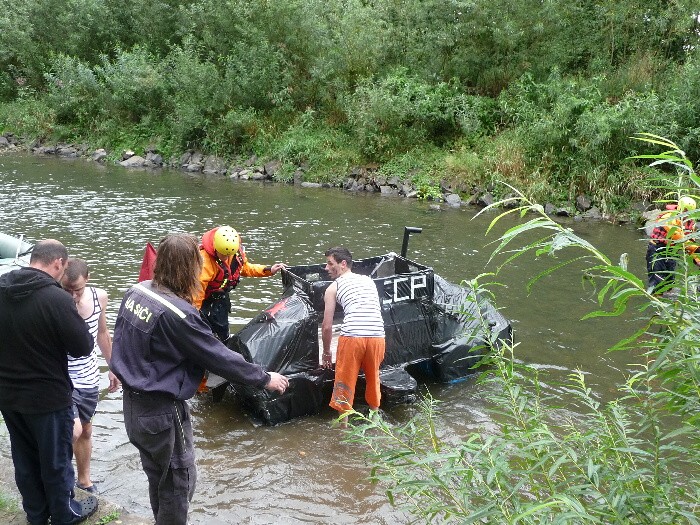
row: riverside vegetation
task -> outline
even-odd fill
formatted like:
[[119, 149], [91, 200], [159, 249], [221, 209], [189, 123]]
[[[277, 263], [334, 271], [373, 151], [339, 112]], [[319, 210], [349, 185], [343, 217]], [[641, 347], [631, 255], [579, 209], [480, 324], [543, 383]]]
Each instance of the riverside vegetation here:
[[382, 177], [397, 177], [411, 183], [423, 197], [437, 196], [445, 185], [464, 195], [502, 179], [536, 201], [570, 202], [581, 193], [589, 194], [603, 213], [618, 213], [632, 201], [657, 197], [655, 188], [642, 184], [649, 171], [624, 159], [640, 152], [630, 136], [639, 129], [674, 137], [690, 159], [700, 158], [700, 37], [697, 1], [621, 0], [616, 2], [515, 0], [292, 0], [275, 2], [267, 0], [0, 0], [0, 131], [13, 132], [25, 141], [74, 142], [107, 149], [116, 161], [123, 150], [158, 151], [167, 160], [191, 149], [233, 160], [252, 156], [283, 162], [274, 178], [286, 182], [302, 171], [304, 180], [340, 184], [353, 167], [372, 165]]
[[[492, 227], [508, 214], [519, 213], [522, 221], [500, 236], [493, 257], [507, 256], [500, 268], [510, 268], [512, 260], [529, 254], [556, 259], [550, 268], [531, 278], [528, 286], [568, 264], [583, 265], [583, 282], [597, 287], [600, 308], [584, 318], [609, 316], [623, 328], [620, 317], [628, 308], [640, 313], [646, 324], [617, 343], [611, 350], [631, 352], [639, 364], [610, 402], [602, 403], [592, 394], [581, 371], [572, 372], [560, 395], [547, 394], [546, 380], [541, 383], [536, 368], [517, 362], [517, 343], [487, 356], [488, 369], [479, 377], [489, 395], [489, 427], [460, 440], [443, 434], [433, 418], [440, 405], [429, 398], [423, 401], [421, 413], [400, 428], [388, 424], [380, 418], [353, 414], [350, 440], [367, 448], [374, 481], [385, 487], [390, 500], [406, 507], [419, 523], [545, 524], [700, 524], [700, 270], [681, 248], [676, 255], [679, 262], [675, 275], [675, 289], [662, 296], [649, 294], [645, 282], [628, 271], [625, 256], [617, 263], [569, 229], [551, 221], [542, 208], [521, 195], [518, 207], [493, 218]], [[665, 146], [665, 153], [641, 156], [662, 167], [675, 167], [678, 171], [659, 178], [659, 190], [671, 197], [700, 193], [700, 178], [677, 145], [660, 137], [641, 135], [640, 140]]]

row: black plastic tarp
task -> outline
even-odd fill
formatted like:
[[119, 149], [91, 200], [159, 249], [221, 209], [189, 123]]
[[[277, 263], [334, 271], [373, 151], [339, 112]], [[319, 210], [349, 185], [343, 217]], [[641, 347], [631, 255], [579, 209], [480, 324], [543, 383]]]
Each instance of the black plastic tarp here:
[[279, 394], [244, 385], [234, 385], [235, 390], [245, 407], [253, 417], [268, 425], [275, 425], [295, 418], [319, 413], [323, 406], [329, 402], [333, 379], [333, 371], [320, 369], [315, 371], [288, 375], [289, 385], [284, 394]]
[[263, 366], [266, 370], [289, 374], [317, 369], [319, 365], [318, 324], [318, 315], [304, 296], [295, 294], [283, 298], [259, 314], [243, 328], [229, 339], [228, 347], [242, 354], [249, 361]]
[[[413, 403], [417, 400], [418, 384], [415, 378], [410, 375], [403, 367], [390, 367], [380, 369], [380, 379], [381, 407], [386, 408], [402, 404], [409, 404]], [[355, 393], [355, 404], [363, 404], [366, 386], [365, 376], [361, 375], [356, 386]]]

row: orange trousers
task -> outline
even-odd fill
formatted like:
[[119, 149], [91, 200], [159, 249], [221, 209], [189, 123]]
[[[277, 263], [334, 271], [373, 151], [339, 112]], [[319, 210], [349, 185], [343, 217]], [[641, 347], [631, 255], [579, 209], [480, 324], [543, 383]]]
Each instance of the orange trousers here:
[[369, 406], [375, 409], [379, 407], [381, 398], [379, 376], [379, 368], [384, 358], [385, 352], [385, 339], [381, 337], [354, 337], [340, 336], [338, 340], [336, 359], [335, 380], [330, 406], [336, 410], [344, 412], [352, 409], [357, 379], [360, 368], [364, 371], [366, 382], [365, 399]]

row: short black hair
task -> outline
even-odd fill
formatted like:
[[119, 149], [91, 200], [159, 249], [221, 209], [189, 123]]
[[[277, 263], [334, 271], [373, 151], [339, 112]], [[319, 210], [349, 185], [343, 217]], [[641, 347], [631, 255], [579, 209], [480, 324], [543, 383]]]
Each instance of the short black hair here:
[[327, 250], [324, 255], [327, 257], [332, 256], [336, 262], [346, 261], [348, 268], [352, 268], [352, 255], [350, 251], [346, 248], [342, 246], [336, 246], [338, 247], [333, 247]]
[[47, 239], [37, 242], [34, 246], [31, 253], [30, 264], [37, 262], [47, 266], [53, 263], [57, 259], [62, 259], [67, 262], [68, 256], [68, 252], [66, 247], [59, 241], [52, 239]]

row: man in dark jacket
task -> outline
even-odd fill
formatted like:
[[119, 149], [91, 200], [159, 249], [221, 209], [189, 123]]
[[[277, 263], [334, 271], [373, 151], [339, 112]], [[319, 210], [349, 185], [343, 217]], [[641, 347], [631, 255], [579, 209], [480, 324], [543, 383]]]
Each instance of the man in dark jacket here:
[[58, 283], [64, 272], [68, 256], [66, 248], [57, 240], [43, 240], [34, 246], [28, 267], [15, 270], [0, 276], [0, 396], [0, 410], [9, 431], [16, 484], [22, 496], [22, 503], [30, 524], [45, 524], [50, 516], [52, 525], [78, 524], [94, 513], [97, 507], [97, 500], [93, 495], [78, 503], [73, 497], [74, 473], [72, 465], [72, 439], [73, 419], [71, 394], [72, 388], [68, 373], [67, 354], [77, 357], [87, 356], [93, 349], [93, 340], [70, 295], [63, 290]]
[[123, 405], [125, 427], [130, 440], [139, 450], [143, 469], [148, 477], [150, 502], [157, 525], [184, 525], [196, 482], [195, 458], [190, 410], [186, 401], [194, 395], [206, 368], [231, 381], [248, 384], [283, 393], [288, 385], [287, 378], [275, 372], [267, 372], [257, 365], [248, 362], [239, 354], [229, 349], [217, 339], [192, 303], [200, 285], [198, 278], [202, 265], [196, 237], [185, 234], [171, 234], [162, 240], [158, 248], [153, 279], [135, 285], [125, 294], [115, 325], [112, 356], [110, 367], [121, 381], [124, 389]]

